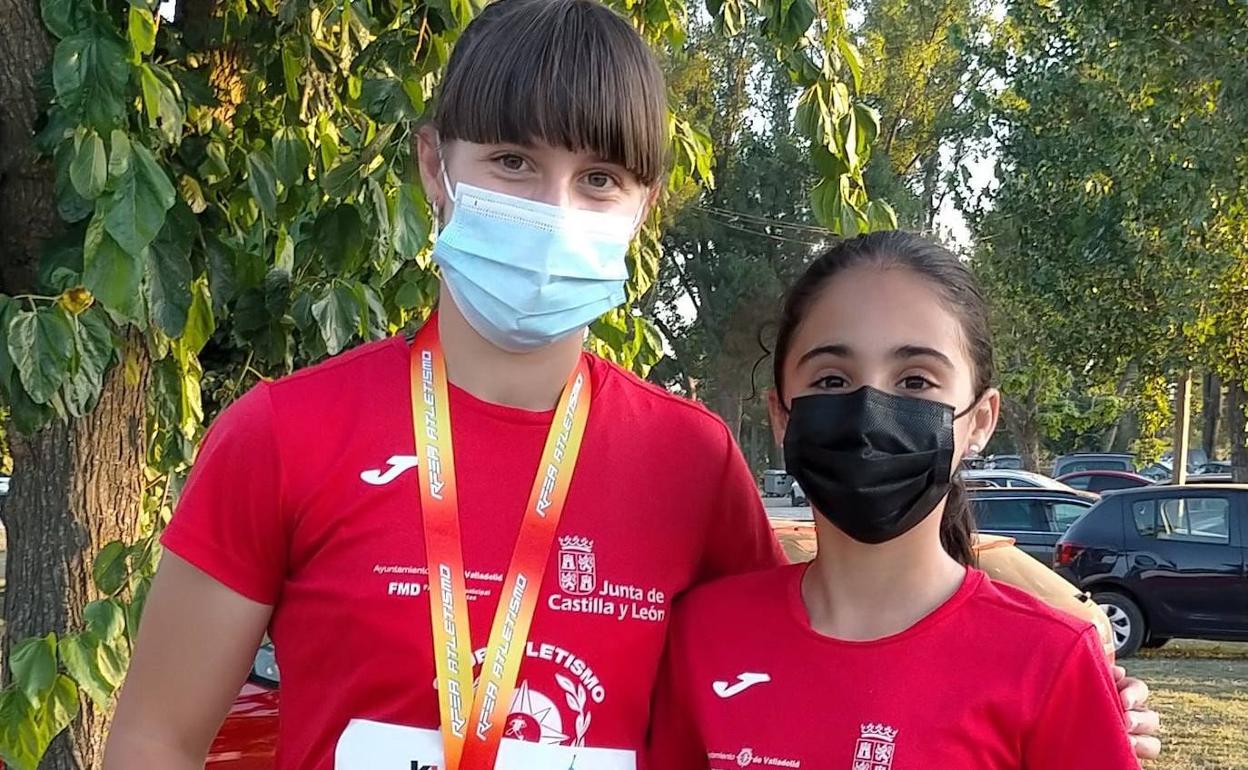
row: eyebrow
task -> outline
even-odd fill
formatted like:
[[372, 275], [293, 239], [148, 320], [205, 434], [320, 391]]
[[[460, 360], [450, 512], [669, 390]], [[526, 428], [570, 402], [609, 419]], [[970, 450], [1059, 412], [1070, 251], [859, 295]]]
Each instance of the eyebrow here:
[[[903, 345], [893, 350], [891, 356], [896, 359], [903, 360], [921, 357], [933, 358], [949, 368], [955, 367], [953, 361], [944, 353], [931, 347], [915, 345]], [[821, 355], [829, 355], [841, 358], [851, 358], [854, 354], [853, 349], [844, 344], [829, 344], [816, 347], [803, 354], [797, 363], [800, 365], [811, 359]]]

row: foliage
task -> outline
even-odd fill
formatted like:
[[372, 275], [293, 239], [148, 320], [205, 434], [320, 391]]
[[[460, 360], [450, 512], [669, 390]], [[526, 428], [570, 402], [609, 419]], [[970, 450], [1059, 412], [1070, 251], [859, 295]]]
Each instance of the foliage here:
[[[208, 415], [258, 378], [278, 376], [359, 342], [397, 332], [427, 313], [437, 294], [428, 252], [432, 220], [409, 153], [413, 131], [429, 105], [454, 40], [478, 9], [473, 0], [183, 0], [171, 20], [160, 17], [155, 0], [40, 0], [41, 15], [55, 43], [47, 112], [35, 144], [55, 167], [55, 205], [64, 225], [41, 259], [37, 291], [0, 299], [0, 403], [24, 434], [92, 411], [109, 376], [138, 377], [139, 360], [151, 359], [146, 436], [151, 474], [175, 480], [189, 463]], [[720, 35], [732, 37], [746, 27], [757, 33], [800, 90], [795, 117], [813, 147], [819, 173], [811, 201], [815, 217], [831, 229], [849, 234], [894, 222], [888, 205], [868, 199], [860, 173], [879, 125], [875, 111], [854, 101], [848, 80], [862, 77], [861, 58], [845, 30], [844, 4], [835, 0], [709, 0], [707, 8]], [[76, 634], [21, 643], [15, 681], [0, 710], [0, 754], [15, 768], [34, 767], [50, 739], [73, 718], [71, 690], [79, 687], [104, 709], [125, 667], [130, 614], [137, 614], [154, 546], [107, 545], [95, 582], [105, 598], [88, 608], [87, 627]], [[601, 317], [592, 327], [594, 350], [644, 373], [661, 355], [663, 340], [640, 310], [660, 265], [659, 211], [630, 254], [629, 306]], [[678, 111], [670, 118], [674, 163], [668, 193], [675, 199], [713, 181], [712, 148], [708, 135]], [[682, 46], [689, 9], [677, 0], [614, 0], [651, 44], [661, 48]], [[92, 618], [120, 612], [128, 622], [101, 625]]]

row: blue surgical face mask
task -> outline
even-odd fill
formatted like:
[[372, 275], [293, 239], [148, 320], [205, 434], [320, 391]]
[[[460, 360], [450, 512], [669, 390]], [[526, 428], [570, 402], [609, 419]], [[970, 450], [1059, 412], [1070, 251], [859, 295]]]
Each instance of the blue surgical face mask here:
[[579, 332], [598, 316], [624, 303], [628, 248], [641, 214], [633, 217], [554, 206], [461, 183], [453, 187], [443, 168], [443, 181], [455, 205], [449, 222], [439, 234], [432, 253], [452, 297], [465, 319], [481, 336], [499, 348], [514, 352], [531, 351]]

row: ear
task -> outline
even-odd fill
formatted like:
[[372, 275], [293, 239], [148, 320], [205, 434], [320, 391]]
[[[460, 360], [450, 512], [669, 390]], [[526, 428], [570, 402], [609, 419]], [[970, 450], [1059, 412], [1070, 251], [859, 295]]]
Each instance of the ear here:
[[987, 446], [995, 431], [1000, 416], [1001, 398], [1000, 392], [994, 388], [989, 388], [984, 394], [971, 416], [971, 426], [968, 438], [968, 446], [979, 446], [981, 451]]
[[450, 192], [445, 189], [442, 174], [442, 158], [438, 151], [439, 141], [437, 129], [430, 124], [424, 124], [417, 130], [415, 138], [416, 151], [421, 179], [426, 197], [435, 211], [442, 212], [447, 204]]
[[767, 393], [769, 418], [773, 434], [773, 438], [777, 446], [782, 446], [789, 418], [789, 413], [785, 408], [776, 389], [772, 388]]

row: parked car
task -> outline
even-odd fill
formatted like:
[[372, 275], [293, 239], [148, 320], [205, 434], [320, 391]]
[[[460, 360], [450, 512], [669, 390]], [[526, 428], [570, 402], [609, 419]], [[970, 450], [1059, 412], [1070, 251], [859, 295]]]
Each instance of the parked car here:
[[793, 481], [789, 491], [790, 503], [792, 507], [801, 507], [809, 505], [808, 498], [797, 481]]
[[250, 676], [237, 697], [210, 748], [204, 770], [274, 770], [278, 729], [278, 712], [280, 675], [276, 665], [272, 644], [265, 644], [258, 650]]
[[968, 496], [978, 531], [987, 534], [1003, 536], [1014, 539], [1019, 549], [1047, 565], [1051, 563], [1054, 549], [1061, 535], [1096, 502], [1095, 498], [1070, 490], [1006, 488], [989, 489], [969, 489]]
[[1233, 471], [1233, 464], [1229, 461], [1211, 461], [1198, 468], [1197, 473], [1202, 475], [1213, 474], [1231, 474]]
[[1136, 488], [1154, 484], [1152, 480], [1138, 474], [1120, 471], [1100, 470], [1073, 472], [1065, 475], [1056, 480], [1073, 488], [1098, 493], [1114, 490]]
[[1127, 472], [1136, 472], [1134, 457], [1128, 454], [1106, 453], [1074, 453], [1058, 457], [1054, 464], [1053, 477], [1057, 478], [1070, 473], [1094, 470], [1111, 470]]
[[1000, 488], [1048, 489], [1064, 492], [1079, 491], [1059, 481], [1039, 474], [1021, 470], [992, 469], [988, 470], [962, 471], [960, 475], [969, 488], [981, 488], [985, 487]]
[[1055, 571], [1093, 595], [1112, 621], [1118, 654], [1125, 658], [1144, 646], [1159, 646], [1175, 636], [1216, 640], [1248, 640], [1248, 485], [1199, 485], [1195, 486], [1154, 486], [1109, 493], [1065, 533], [1054, 552]]
[[[1186, 481], [1187, 485], [1200, 484], [1229, 484], [1233, 483], [1233, 477], [1231, 473], [1213, 473], [1205, 474], [1188, 474]], [[1174, 481], [1172, 478], [1168, 477], [1155, 482], [1160, 485], [1173, 485]]]
[[1023, 470], [1023, 462], [1020, 455], [1010, 454], [994, 455], [988, 458], [984, 467], [991, 469], [1014, 470]]

